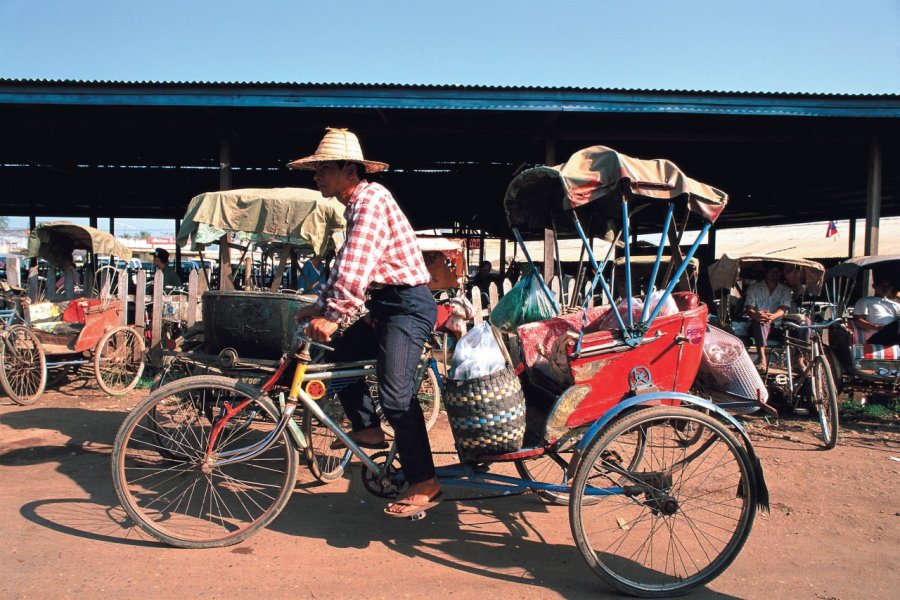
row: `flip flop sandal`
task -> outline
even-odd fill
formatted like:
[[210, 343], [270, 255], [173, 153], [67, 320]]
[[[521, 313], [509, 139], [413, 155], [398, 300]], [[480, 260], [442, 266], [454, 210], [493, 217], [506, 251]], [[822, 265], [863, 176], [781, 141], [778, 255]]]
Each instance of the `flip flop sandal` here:
[[[425, 511], [440, 504], [444, 492], [440, 491], [427, 502], [420, 504], [407, 499], [396, 500], [391, 503], [384, 510], [385, 514], [392, 517], [403, 518], [409, 518], [414, 519], [424, 515]], [[395, 512], [388, 510], [392, 506], [398, 506], [403, 507], [403, 511]]]

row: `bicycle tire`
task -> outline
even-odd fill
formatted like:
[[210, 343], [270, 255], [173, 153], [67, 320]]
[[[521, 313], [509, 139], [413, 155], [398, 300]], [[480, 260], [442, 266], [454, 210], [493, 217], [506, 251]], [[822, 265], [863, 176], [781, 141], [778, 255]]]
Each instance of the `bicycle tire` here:
[[46, 358], [38, 338], [27, 326], [19, 324], [10, 327], [0, 340], [0, 386], [10, 399], [17, 404], [25, 406], [32, 405], [38, 401], [46, 388], [47, 380]]
[[94, 354], [94, 372], [99, 387], [108, 394], [114, 396], [120, 396], [125, 394], [136, 386], [139, 381], [145, 366], [143, 340], [133, 328], [126, 326], [120, 326], [111, 330], [104, 335], [96, 346]]
[[[273, 521], [288, 502], [295, 484], [297, 456], [293, 442], [286, 429], [262, 455], [236, 464], [212, 466], [203, 461], [212, 426], [221, 419], [226, 401], [233, 408], [248, 401], [247, 405], [230, 419], [221, 431], [216, 450], [233, 450], [262, 440], [276, 425], [280, 414], [270, 399], [254, 387], [226, 377], [203, 375], [173, 381], [153, 392], [130, 412], [117, 433], [113, 447], [111, 465], [114, 489], [124, 510], [141, 529], [166, 544], [184, 548], [209, 548], [237, 544]], [[160, 435], [169, 436], [167, 448], [158, 443]]]
[[832, 375], [832, 370], [828, 360], [823, 354], [815, 358], [813, 366], [813, 398], [818, 417], [825, 449], [829, 450], [834, 448], [837, 442], [839, 426], [838, 401], [838, 393]]
[[[308, 409], [304, 408], [303, 415], [303, 435], [307, 442], [305, 453], [308, 466], [312, 474], [319, 482], [326, 483], [334, 481], [342, 476], [347, 465], [352, 457], [352, 453], [347, 448], [332, 449], [331, 445], [338, 439], [334, 432], [327, 427]], [[350, 430], [349, 421], [345, 416], [342, 406], [336, 394], [331, 394], [318, 401], [319, 405], [329, 418], [345, 431]]]
[[[755, 517], [758, 491], [749, 456], [740, 441], [718, 420], [699, 411], [683, 407], [659, 406], [640, 410], [612, 422], [590, 442], [574, 476], [569, 510], [572, 532], [583, 559], [602, 580], [620, 592], [643, 597], [668, 597], [685, 593], [712, 580], [730, 565], [745, 543]], [[618, 458], [624, 453], [616, 448], [621, 435], [633, 437], [636, 429], [644, 431], [646, 446], [638, 465], [627, 469]], [[702, 430], [702, 438], [689, 446], [678, 438], [674, 420], [694, 421]], [[594, 496], [602, 499], [592, 505], [585, 504], [586, 490], [591, 487], [608, 488], [616, 494]]]

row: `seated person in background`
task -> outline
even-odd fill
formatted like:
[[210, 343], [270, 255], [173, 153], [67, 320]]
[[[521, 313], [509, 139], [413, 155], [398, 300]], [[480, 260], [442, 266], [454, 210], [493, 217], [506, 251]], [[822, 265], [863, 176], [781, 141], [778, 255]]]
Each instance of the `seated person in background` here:
[[297, 285], [297, 290], [305, 294], [309, 294], [316, 293], [320, 285], [324, 284], [327, 279], [327, 269], [322, 258], [318, 256], [313, 256], [305, 262], [299, 274]]
[[490, 261], [485, 260], [480, 263], [477, 272], [469, 279], [469, 287], [478, 286], [481, 291], [485, 292], [490, 284], [495, 280], [492, 271], [492, 265]]
[[765, 279], [751, 285], [747, 290], [745, 302], [745, 312], [751, 320], [749, 330], [754, 340], [759, 355], [757, 362], [760, 370], [768, 369], [766, 346], [773, 324], [783, 316], [789, 309], [791, 301], [791, 289], [780, 281], [782, 274], [782, 267], [776, 263], [765, 263]]
[[884, 345], [894, 345], [900, 343], [900, 323], [898, 319], [900, 315], [900, 304], [894, 298], [894, 285], [890, 279], [883, 277], [876, 277], [873, 296], [862, 298], [854, 304], [853, 315], [853, 323], [864, 339], [857, 340], [857, 343], [864, 343]]
[[161, 270], [163, 274], [163, 287], [167, 290], [176, 287], [181, 287], [183, 283], [174, 266], [169, 264], [169, 252], [163, 248], [156, 248], [153, 255], [153, 261], [157, 270]]

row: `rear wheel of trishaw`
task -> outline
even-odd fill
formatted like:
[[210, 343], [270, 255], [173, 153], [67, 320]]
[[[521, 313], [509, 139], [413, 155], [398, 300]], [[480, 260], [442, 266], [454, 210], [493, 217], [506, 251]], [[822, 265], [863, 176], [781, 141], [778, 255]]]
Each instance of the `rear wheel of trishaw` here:
[[[226, 377], [196, 376], [173, 382], [155, 391], [130, 412], [117, 434], [112, 452], [112, 472], [115, 491], [127, 514], [145, 531], [165, 543], [184, 548], [205, 548], [227, 546], [240, 542], [267, 525], [279, 514], [290, 498], [295, 482], [297, 455], [286, 429], [262, 455], [232, 464], [214, 464], [219, 454], [225, 451], [247, 448], [271, 435], [278, 421], [279, 413], [270, 399], [251, 386]], [[212, 430], [226, 415], [226, 404], [233, 410], [242, 407], [223, 426], [208, 461], [206, 457]]]
[[96, 379], [100, 388], [109, 395], [123, 395], [134, 388], [140, 379], [144, 369], [144, 344], [140, 337], [135, 330], [127, 326], [120, 326], [111, 330], [104, 335], [96, 347], [94, 355], [94, 370]]
[[0, 342], [0, 386], [15, 403], [22, 405], [31, 405], [38, 401], [45, 389], [47, 381], [46, 359], [39, 340], [31, 330], [23, 325], [15, 325], [9, 328]]
[[[658, 406], [639, 410], [611, 423], [599, 437], [591, 442], [578, 466], [573, 482], [570, 509], [570, 522], [577, 546], [586, 562], [602, 580], [623, 593], [647, 597], [665, 597], [682, 594], [713, 579], [728, 567], [744, 545], [756, 513], [757, 489], [748, 454], [733, 433], [718, 420], [699, 411], [681, 407]], [[645, 437], [645, 448], [636, 464], [626, 465], [623, 456], [629, 456], [636, 434]], [[700, 429], [700, 438], [689, 444], [681, 439], [675, 424], [682, 426], [687, 422]], [[591, 494], [605, 487], [610, 495]], [[586, 499], [600, 498], [591, 505]]]

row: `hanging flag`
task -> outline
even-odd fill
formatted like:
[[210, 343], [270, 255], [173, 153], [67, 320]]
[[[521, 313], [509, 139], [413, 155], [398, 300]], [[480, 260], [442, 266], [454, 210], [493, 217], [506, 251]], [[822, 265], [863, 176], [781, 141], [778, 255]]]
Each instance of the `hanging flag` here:
[[831, 220], [829, 222], [826, 234], [826, 238], [836, 235], [838, 235], [838, 230], [835, 221]]

